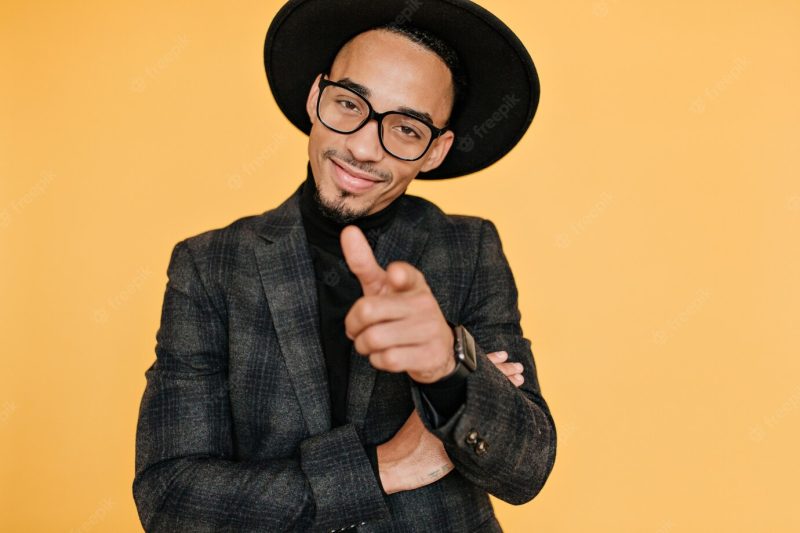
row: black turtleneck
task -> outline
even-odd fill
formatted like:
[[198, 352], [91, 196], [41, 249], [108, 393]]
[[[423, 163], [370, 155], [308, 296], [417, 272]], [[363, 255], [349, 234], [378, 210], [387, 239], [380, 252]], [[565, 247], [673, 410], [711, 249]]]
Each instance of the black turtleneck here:
[[[345, 417], [350, 355], [352, 343], [345, 334], [344, 319], [355, 301], [363, 295], [359, 281], [348, 269], [340, 246], [340, 232], [349, 224], [341, 224], [328, 217], [319, 209], [315, 196], [316, 186], [309, 166], [308, 175], [301, 192], [300, 208], [316, 275], [322, 347], [326, 359], [331, 397], [331, 411], [333, 428], [345, 424]], [[392, 222], [399, 202], [395, 201], [383, 210], [351, 222], [362, 230], [373, 250], [380, 235]]]
[[[364, 294], [356, 277], [348, 269], [342, 253], [339, 237], [346, 224], [342, 224], [326, 216], [319, 208], [315, 198], [316, 186], [309, 163], [306, 180], [301, 189], [300, 209], [315, 271], [319, 308], [321, 342], [326, 362], [331, 401], [332, 426], [336, 427], [346, 423], [346, 409], [350, 356], [352, 343], [345, 334], [344, 319], [355, 301]], [[438, 426], [451, 417], [464, 402], [466, 395], [466, 381], [450, 378], [430, 385], [418, 384], [420, 391], [433, 409], [428, 412]], [[395, 200], [381, 211], [358, 219], [350, 223], [359, 227], [364, 233], [370, 245], [374, 250], [380, 237], [391, 224], [395, 217], [399, 202]], [[380, 485], [380, 478], [377, 471], [376, 446], [367, 446], [367, 451]]]

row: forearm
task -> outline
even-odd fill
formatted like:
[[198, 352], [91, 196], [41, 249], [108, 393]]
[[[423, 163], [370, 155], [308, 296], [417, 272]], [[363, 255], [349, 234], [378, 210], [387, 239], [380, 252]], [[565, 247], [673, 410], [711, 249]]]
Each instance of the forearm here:
[[[556, 429], [549, 409], [541, 393], [535, 364], [529, 341], [525, 339], [521, 330], [517, 288], [495, 227], [490, 221], [482, 221], [480, 241], [474, 249], [479, 250], [471, 284], [458, 316], [451, 317], [465, 326], [475, 339], [478, 358], [476, 371], [467, 378], [467, 391], [465, 403], [442, 427], [434, 428], [424, 416], [422, 421], [444, 444], [449, 456], [460, 473], [472, 482], [505, 501], [517, 504], [529, 501], [541, 490], [554, 465], [556, 450]], [[508, 361], [522, 364], [524, 383], [517, 389], [487, 357], [485, 351], [502, 350], [508, 352]], [[412, 386], [412, 396], [418, 411], [424, 414], [423, 403], [418, 389]]]
[[[286, 459], [255, 463], [239, 462], [213, 457], [180, 457], [157, 464], [136, 475], [133, 487], [134, 497], [145, 531], [154, 533], [181, 531], [215, 531], [229, 526], [238, 531], [279, 530], [287, 526], [301, 529], [310, 527], [314, 520], [315, 508], [309, 484], [302, 474], [298, 462]], [[292, 498], [282, 498], [280, 494], [292, 494]]]
[[[204, 455], [189, 455], [140, 465], [132, 490], [146, 531], [210, 531], [232, 526], [238, 531], [304, 530], [310, 527], [329, 530], [388, 517], [388, 511], [366, 454], [352, 425], [346, 425], [305, 440], [300, 444], [299, 459], [287, 458], [258, 461], [235, 461], [224, 457]], [[155, 434], [143, 432], [141, 442], [159, 437]]]
[[[553, 467], [556, 447], [556, 430], [547, 404], [535, 388], [526, 384], [518, 389], [498, 370], [478, 347], [478, 368], [467, 380], [466, 402], [442, 427], [435, 427], [424, 414], [424, 403], [417, 387], [412, 387], [412, 397], [428, 430], [441, 439], [451, 460], [462, 475], [476, 485], [508, 503], [520, 504], [531, 500], [542, 488]], [[527, 381], [534, 380], [529, 372], [524, 372]]]
[[416, 489], [436, 481], [451, 471], [453, 466], [445, 451], [444, 447], [439, 439], [426, 430], [416, 411], [412, 411], [405, 423], [391, 439], [377, 447], [377, 460], [381, 484], [387, 494]]

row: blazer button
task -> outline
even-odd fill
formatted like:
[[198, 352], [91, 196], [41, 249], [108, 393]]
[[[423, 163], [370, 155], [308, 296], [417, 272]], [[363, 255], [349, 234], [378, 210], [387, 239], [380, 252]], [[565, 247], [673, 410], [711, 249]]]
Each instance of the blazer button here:
[[481, 456], [487, 453], [488, 449], [488, 444], [483, 440], [479, 440], [475, 446], [474, 450], [477, 455]]
[[475, 444], [478, 440], [479, 436], [478, 432], [473, 429], [469, 431], [466, 437], [466, 443], [471, 445]]

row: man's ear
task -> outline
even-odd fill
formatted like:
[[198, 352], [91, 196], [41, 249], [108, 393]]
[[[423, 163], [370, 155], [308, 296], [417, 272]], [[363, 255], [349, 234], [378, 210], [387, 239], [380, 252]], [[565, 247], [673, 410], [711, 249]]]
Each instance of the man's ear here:
[[319, 74], [315, 79], [310, 89], [307, 101], [306, 106], [307, 113], [312, 124], [315, 124], [317, 117], [316, 111], [317, 101], [319, 93], [319, 82], [322, 75], [323, 74]]
[[427, 172], [440, 166], [451, 148], [453, 144], [455, 135], [451, 130], [447, 130], [438, 138], [434, 141], [430, 149], [426, 160], [420, 169], [420, 172]]

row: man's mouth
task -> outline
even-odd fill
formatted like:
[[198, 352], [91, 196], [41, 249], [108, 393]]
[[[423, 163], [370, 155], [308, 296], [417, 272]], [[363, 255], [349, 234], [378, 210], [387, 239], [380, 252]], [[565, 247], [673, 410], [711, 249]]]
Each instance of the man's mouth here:
[[329, 157], [329, 159], [333, 167], [333, 176], [338, 186], [342, 189], [352, 193], [362, 193], [372, 189], [383, 181], [376, 176], [359, 171], [343, 163], [340, 163]]

